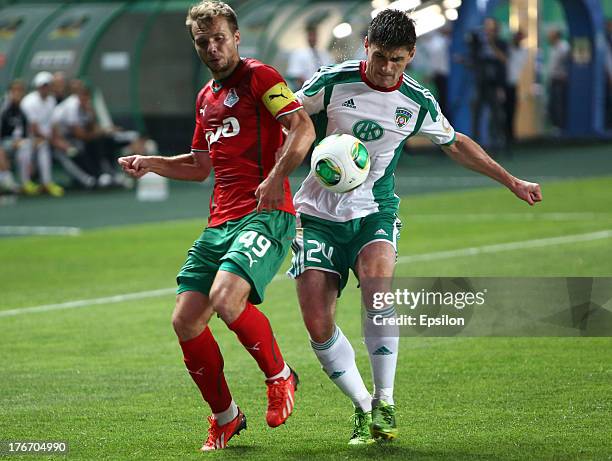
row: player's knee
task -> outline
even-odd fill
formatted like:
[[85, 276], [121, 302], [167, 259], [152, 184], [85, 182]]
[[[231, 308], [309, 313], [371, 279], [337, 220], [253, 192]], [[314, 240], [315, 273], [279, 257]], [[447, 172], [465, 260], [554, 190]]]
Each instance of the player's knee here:
[[332, 336], [335, 328], [334, 318], [325, 311], [315, 312], [311, 311], [307, 313], [304, 311], [304, 322], [312, 341], [319, 343], [324, 343]]
[[172, 326], [179, 339], [184, 340], [190, 339], [197, 336], [202, 332], [206, 325], [207, 319], [210, 315], [206, 315], [206, 311], [205, 307], [195, 300], [189, 298], [189, 296], [183, 296], [179, 295], [172, 317]]
[[175, 333], [180, 340], [185, 340], [192, 335], [191, 329], [185, 319], [179, 315], [173, 314], [172, 319], [172, 325]]
[[228, 325], [236, 319], [245, 307], [246, 300], [240, 303], [235, 301], [232, 297], [229, 289], [220, 288], [211, 291], [210, 298], [212, 310], [220, 316], [224, 321]]
[[328, 341], [332, 337], [334, 329], [333, 324], [331, 328], [326, 325], [317, 325], [312, 328], [308, 328], [309, 336], [312, 341], [317, 343], [322, 344]]
[[364, 263], [360, 264], [358, 272], [361, 286], [365, 283], [371, 283], [379, 279], [392, 276], [394, 264], [393, 262], [389, 263], [389, 262], [381, 259], [381, 260], [368, 261]]
[[173, 313], [172, 318], [172, 325], [175, 332], [180, 339], [183, 340], [193, 335], [195, 329], [196, 323], [193, 319], [189, 318], [184, 312], [177, 308]]

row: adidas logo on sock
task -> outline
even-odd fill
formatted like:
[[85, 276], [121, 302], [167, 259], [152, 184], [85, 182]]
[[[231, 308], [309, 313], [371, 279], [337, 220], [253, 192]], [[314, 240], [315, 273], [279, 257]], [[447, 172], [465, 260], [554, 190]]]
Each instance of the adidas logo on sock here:
[[393, 352], [389, 350], [386, 346], [382, 346], [372, 353], [374, 354], [372, 355], [392, 355], [393, 353]]
[[334, 371], [330, 376], [329, 375], [330, 379], [334, 380], [340, 377], [345, 373], [344, 369], [343, 371]]
[[376, 234], [374, 235], [381, 235], [388, 236], [388, 234], [384, 229], [380, 229], [374, 233]]
[[354, 102], [353, 98], [351, 98], [343, 103], [342, 106], [354, 109], [358, 108], [357, 107]]

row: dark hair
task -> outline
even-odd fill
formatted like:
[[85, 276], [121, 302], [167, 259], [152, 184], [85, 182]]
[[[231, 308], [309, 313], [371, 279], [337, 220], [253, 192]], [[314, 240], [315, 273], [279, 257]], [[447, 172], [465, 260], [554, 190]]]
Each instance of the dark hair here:
[[231, 7], [225, 3], [220, 1], [201, 1], [200, 3], [190, 7], [186, 20], [186, 26], [190, 35], [193, 40], [192, 25], [194, 23], [198, 23], [202, 21], [212, 21], [214, 17], [220, 16], [226, 19], [233, 34], [238, 28], [237, 15]]
[[16, 87], [21, 87], [25, 90], [26, 89], [26, 85], [23, 80], [19, 79], [12, 80], [9, 84], [7, 89], [10, 91], [14, 89]]
[[405, 47], [410, 51], [415, 47], [416, 41], [415, 22], [406, 12], [393, 9], [387, 9], [380, 12], [371, 22], [368, 28], [368, 42], [384, 49], [392, 49], [401, 47]]

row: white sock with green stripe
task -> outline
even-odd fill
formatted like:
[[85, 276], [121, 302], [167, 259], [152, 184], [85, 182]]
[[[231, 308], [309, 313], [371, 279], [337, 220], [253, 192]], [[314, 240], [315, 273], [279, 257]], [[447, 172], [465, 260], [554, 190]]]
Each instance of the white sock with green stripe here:
[[[396, 309], [392, 306], [384, 309], [376, 309], [368, 310], [367, 315], [367, 322], [365, 326], [365, 341], [369, 354], [374, 385], [373, 400], [374, 407], [381, 400], [394, 405], [393, 396], [394, 379], [396, 371], [399, 341], [399, 326], [377, 326], [372, 319], [376, 315], [377, 319], [393, 317]], [[376, 323], [382, 323], [378, 319]]]
[[363, 381], [355, 362], [355, 353], [350, 343], [336, 324], [334, 332], [329, 340], [323, 343], [318, 343], [311, 340], [311, 345], [325, 372], [341, 391], [350, 398], [355, 406], [360, 408], [365, 412], [371, 411], [371, 397]]

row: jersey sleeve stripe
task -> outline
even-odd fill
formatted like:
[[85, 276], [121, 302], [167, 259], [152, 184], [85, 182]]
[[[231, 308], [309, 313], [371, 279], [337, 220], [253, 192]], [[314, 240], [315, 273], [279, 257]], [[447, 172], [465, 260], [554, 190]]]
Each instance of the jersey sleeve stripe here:
[[305, 96], [311, 97], [320, 92], [324, 88], [332, 87], [335, 85], [345, 83], [352, 83], [361, 81], [361, 76], [358, 68], [353, 69], [340, 72], [329, 73], [322, 76], [322, 78], [318, 81], [316, 86], [312, 86], [308, 89], [301, 90]]
[[437, 103], [435, 99], [428, 90], [426, 90], [422, 87], [420, 85], [416, 86], [410, 82], [410, 78], [404, 73], [404, 85], [399, 89], [403, 94], [412, 99], [426, 109], [430, 113], [433, 120], [437, 120], [439, 114], [437, 108]]
[[446, 146], [446, 147], [450, 146], [455, 143], [456, 139], [456, 132], [454, 132], [453, 135], [452, 139], [449, 142], [441, 144], [441, 146]]
[[314, 74], [312, 78], [305, 83], [302, 88], [302, 92], [308, 96], [314, 95], [324, 87], [327, 82], [327, 77], [329, 77], [342, 72], [353, 72], [359, 70], [359, 61], [347, 61], [347, 62], [339, 65], [322, 67]]
[[299, 106], [291, 110], [277, 114], [275, 118], [277, 119], [277, 120], [286, 115], [290, 114], [299, 110], [303, 109], [303, 106]]
[[[415, 81], [408, 77], [408, 79], [403, 81], [413, 89], [422, 93], [424, 96], [433, 101], [435, 101], [435, 99], [429, 90], [425, 88], [418, 84], [412, 83]], [[405, 74], [403, 76], [407, 77]]]
[[209, 151], [210, 150], [199, 149], [191, 148], [191, 152], [193, 153], [198, 152], [208, 153]]

